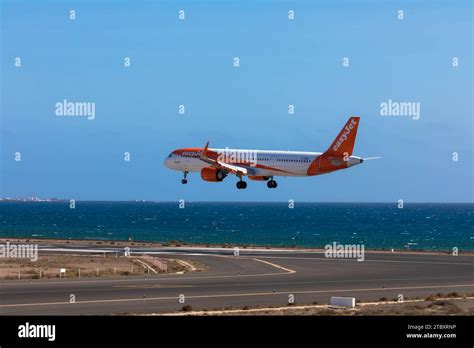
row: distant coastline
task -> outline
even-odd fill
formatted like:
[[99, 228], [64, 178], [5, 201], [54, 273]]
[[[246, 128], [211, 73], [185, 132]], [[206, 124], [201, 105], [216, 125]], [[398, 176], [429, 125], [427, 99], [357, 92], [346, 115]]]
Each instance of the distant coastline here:
[[[18, 198], [4, 197], [0, 197], [0, 202], [69, 202], [73, 199], [75, 202], [94, 203], [171, 203], [175, 203], [179, 200], [172, 201], [168, 200], [159, 201], [161, 200], [143, 200], [137, 199], [133, 200], [95, 200], [85, 199], [85, 200], [70, 198], [69, 199], [63, 198], [45, 198], [35, 197], [22, 197]], [[192, 203], [218, 204], [223, 203], [240, 204], [238, 203], [253, 204], [271, 204], [275, 203], [286, 204], [289, 202], [280, 200], [270, 201], [237, 201], [225, 200], [221, 201], [217, 200], [210, 201], [194, 200], [187, 200], [187, 202]], [[397, 205], [397, 202], [391, 201], [303, 201], [297, 201], [297, 203], [318, 204], [388, 204]], [[474, 202], [436, 202], [414, 201], [405, 201], [404, 204], [437, 204], [441, 205], [458, 204], [465, 204], [474, 206]]]
[[29, 196], [31, 197], [27, 197], [21, 198], [23, 197], [18, 198], [4, 197], [0, 197], [0, 202], [63, 202], [68, 201], [64, 199], [52, 198], [41, 198], [34, 196]]
[[[86, 199], [64, 198], [51, 198], [29, 197], [12, 198], [10, 197], [0, 197], [0, 203], [5, 202], [46, 203], [44, 202], [55, 203], [57, 202], [62, 203], [69, 203], [72, 199], [76, 202], [89, 203], [149, 203], [157, 204], [166, 203], [173, 203], [177, 205], [178, 199], [173, 201], [167, 200], [162, 201], [158, 200], [135, 199], [125, 200], [102, 200]], [[214, 201], [188, 200], [185, 202], [192, 203], [217, 204], [231, 204], [235, 203], [256, 204], [288, 204], [288, 202], [280, 200], [272, 201]], [[388, 204], [397, 205], [397, 201], [364, 201], [360, 202], [352, 201], [333, 201], [335, 202], [327, 201], [298, 201], [294, 203], [315, 204]], [[465, 204], [474, 206], [474, 202], [433, 202], [411, 201], [405, 201], [404, 204], [437, 204], [441, 205], [456, 204]]]

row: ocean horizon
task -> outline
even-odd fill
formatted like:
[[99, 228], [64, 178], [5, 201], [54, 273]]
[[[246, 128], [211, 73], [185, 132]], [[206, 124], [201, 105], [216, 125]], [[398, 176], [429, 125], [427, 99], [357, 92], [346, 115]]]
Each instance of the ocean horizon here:
[[265, 246], [286, 247], [306, 247], [321, 248], [334, 242], [345, 244], [363, 244], [368, 249], [378, 249], [439, 250], [450, 251], [454, 248], [467, 251], [474, 251], [474, 230], [472, 222], [474, 203], [405, 203], [403, 208], [399, 209], [396, 203], [368, 203], [328, 202], [324, 203], [294, 202], [294, 208], [289, 208], [289, 202], [208, 202], [186, 201], [182, 210], [177, 202], [127, 201], [75, 201], [75, 209], [69, 208], [69, 201], [58, 200], [49, 202], [0, 201], [0, 237], [46, 238], [63, 239], [151, 241], [165, 243], [171, 241], [190, 244]]

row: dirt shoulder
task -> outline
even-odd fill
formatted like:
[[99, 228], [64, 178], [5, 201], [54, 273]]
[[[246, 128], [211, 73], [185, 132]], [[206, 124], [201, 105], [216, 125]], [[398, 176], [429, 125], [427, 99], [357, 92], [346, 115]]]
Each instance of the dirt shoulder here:
[[285, 307], [251, 308], [248, 307], [232, 309], [234, 308], [193, 311], [190, 305], [184, 306], [180, 312], [167, 313], [163, 314], [153, 314], [156, 315], [175, 316], [188, 315], [205, 316], [209, 315], [216, 316], [233, 316], [237, 315], [254, 316], [315, 316], [387, 316], [448, 315], [474, 315], [474, 296], [463, 296], [459, 297], [448, 297], [407, 301], [402, 303], [392, 302], [376, 302], [357, 304], [355, 308], [335, 308], [329, 305], [289, 305]]
[[[112, 254], [95, 254], [91, 255], [77, 254], [62, 254], [44, 253], [40, 251], [40, 254], [37, 261], [21, 258], [13, 258], [3, 259], [0, 263], [0, 279], [32, 279], [65, 277], [69, 278], [88, 277], [117, 276], [135, 276], [147, 274], [174, 273], [181, 273], [203, 271], [206, 267], [202, 264], [188, 261], [184, 262], [178, 259], [164, 258], [146, 255], [144, 256], [127, 256]], [[61, 268], [65, 270], [65, 274], [60, 272]]]

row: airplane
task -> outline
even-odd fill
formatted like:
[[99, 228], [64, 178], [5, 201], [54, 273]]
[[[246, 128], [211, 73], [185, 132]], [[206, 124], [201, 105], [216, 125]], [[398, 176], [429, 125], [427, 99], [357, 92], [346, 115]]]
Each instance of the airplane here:
[[191, 172], [200, 172], [201, 177], [204, 181], [215, 182], [221, 182], [230, 174], [235, 175], [239, 180], [235, 186], [239, 189], [245, 189], [247, 184], [242, 177], [257, 181], [267, 181], [268, 188], [277, 188], [277, 183], [273, 178], [277, 176], [292, 177], [302, 177], [326, 174], [358, 165], [367, 160], [377, 159], [381, 157], [362, 158], [352, 155], [360, 117], [352, 116], [347, 122], [329, 147], [325, 152], [276, 151], [270, 150], [220, 149], [210, 149], [208, 141], [204, 148], [183, 148], [172, 151], [164, 161], [164, 165], [170, 169], [183, 172], [182, 184], [187, 184], [187, 175]]

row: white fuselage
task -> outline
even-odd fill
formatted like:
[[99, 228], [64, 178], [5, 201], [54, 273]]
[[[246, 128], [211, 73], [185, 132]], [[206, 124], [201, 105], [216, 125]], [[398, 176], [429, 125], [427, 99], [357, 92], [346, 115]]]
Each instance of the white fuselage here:
[[[209, 151], [218, 153], [220, 161], [229, 164], [244, 166], [251, 168], [255, 176], [308, 176], [308, 167], [323, 153], [319, 152], [282, 151], [262, 150], [225, 149], [209, 149]], [[203, 168], [210, 167], [208, 163], [202, 161], [196, 151], [183, 151], [185, 152], [171, 153], [165, 160], [165, 166], [172, 169], [184, 172], [200, 172]], [[347, 167], [362, 163], [361, 157], [351, 156], [347, 160]]]

